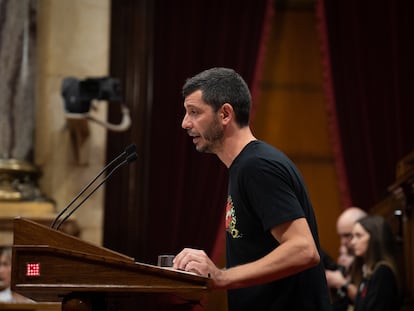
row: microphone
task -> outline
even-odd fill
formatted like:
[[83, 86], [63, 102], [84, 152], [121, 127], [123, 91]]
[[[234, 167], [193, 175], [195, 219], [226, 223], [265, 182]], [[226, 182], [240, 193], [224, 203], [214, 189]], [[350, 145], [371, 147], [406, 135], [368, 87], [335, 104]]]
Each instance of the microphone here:
[[[132, 155], [136, 155], [131, 157], [135, 159], [125, 163], [129, 163], [137, 159], [137, 155], [135, 151], [136, 149], [136, 144], [131, 144], [125, 148], [123, 152], [114, 159], [101, 170], [83, 189], [69, 202], [65, 208], [63, 208], [61, 212], [56, 216], [51, 225], [50, 228], [55, 228], [56, 223], [63, 214], [68, 211], [73, 204], [81, 195], [85, 193], [85, 192], [101, 175], [122, 158], [131, 156]], [[118, 165], [115, 169], [112, 170], [110, 174], [116, 169], [122, 165]], [[67, 217], [62, 221], [61, 221], [59, 227], [67, 218]], [[100, 185], [92, 191], [95, 192]], [[82, 204], [86, 199], [79, 203]], [[108, 176], [103, 180], [105, 180], [110, 176]], [[87, 198], [91, 195], [90, 193]], [[72, 211], [69, 216], [73, 213]], [[76, 209], [80, 206], [78, 205]]]
[[138, 156], [136, 152], [133, 153], [128, 155], [125, 160], [120, 163], [110, 171], [107, 175], [90, 193], [75, 207], [62, 219], [58, 225], [57, 224], [56, 230], [59, 230], [60, 226], [81, 206], [100, 186], [106, 182], [106, 181], [112, 174], [114, 172], [120, 167], [128, 163], [128, 164], [134, 161], [138, 158]]

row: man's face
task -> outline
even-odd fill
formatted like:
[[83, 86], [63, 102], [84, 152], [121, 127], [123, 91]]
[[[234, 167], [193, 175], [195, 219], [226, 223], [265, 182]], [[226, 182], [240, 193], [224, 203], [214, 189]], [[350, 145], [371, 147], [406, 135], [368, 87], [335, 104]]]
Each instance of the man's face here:
[[339, 232], [341, 246], [343, 245], [349, 249], [350, 247], [350, 242], [352, 238], [352, 232], [346, 230], [342, 230], [344, 231]]
[[6, 289], [10, 287], [11, 281], [11, 260], [9, 256], [5, 255], [0, 255], [0, 290], [2, 290]]
[[216, 112], [214, 112], [211, 106], [205, 103], [202, 99], [202, 92], [198, 90], [186, 97], [184, 101], [184, 105], [186, 112], [182, 122], [182, 126], [187, 132], [189, 136], [193, 137], [193, 142], [197, 151], [204, 152], [215, 153], [218, 149], [224, 132], [222, 124], [220, 123]]
[[338, 264], [339, 265], [344, 267], [347, 272], [353, 261], [354, 257], [351, 255], [350, 254], [347, 248], [343, 245], [342, 244], [339, 250], [339, 254], [337, 262]]
[[348, 251], [351, 255], [353, 253], [351, 244], [352, 234], [352, 230], [354, 223], [353, 221], [349, 221], [348, 219], [343, 219], [337, 223], [337, 232], [340, 238], [340, 242], [341, 246], [345, 246], [348, 250]]

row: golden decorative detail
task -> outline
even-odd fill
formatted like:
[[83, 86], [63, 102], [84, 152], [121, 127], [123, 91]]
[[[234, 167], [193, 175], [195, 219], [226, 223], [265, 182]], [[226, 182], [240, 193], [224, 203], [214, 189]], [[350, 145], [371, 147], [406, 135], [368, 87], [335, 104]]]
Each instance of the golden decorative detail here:
[[27, 161], [15, 159], [0, 159], [0, 201], [34, 200], [39, 195], [39, 191], [36, 185], [38, 176], [41, 174], [37, 167]]

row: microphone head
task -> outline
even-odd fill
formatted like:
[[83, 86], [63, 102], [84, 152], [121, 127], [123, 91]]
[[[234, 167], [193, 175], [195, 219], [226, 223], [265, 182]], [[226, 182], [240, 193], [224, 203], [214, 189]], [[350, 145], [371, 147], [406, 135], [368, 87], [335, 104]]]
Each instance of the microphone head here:
[[134, 161], [138, 158], [138, 156], [136, 152], [133, 153], [128, 155], [126, 158], [127, 163], [130, 163]]
[[134, 144], [130, 144], [130, 145], [126, 147], [124, 153], [125, 151], [126, 155], [129, 155], [136, 151], [136, 145]]

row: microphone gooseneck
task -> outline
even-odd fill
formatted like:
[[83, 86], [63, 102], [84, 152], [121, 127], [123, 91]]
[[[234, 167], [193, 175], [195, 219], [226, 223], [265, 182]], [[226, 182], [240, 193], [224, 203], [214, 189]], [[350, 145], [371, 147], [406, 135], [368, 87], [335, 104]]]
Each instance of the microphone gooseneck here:
[[[107, 179], [114, 171], [125, 163], [129, 163], [137, 159], [136, 146], [135, 144], [131, 144], [126, 147], [124, 151], [103, 168], [79, 193], [68, 203], [66, 207], [62, 209], [60, 213], [56, 216], [51, 225], [50, 228], [55, 229], [59, 229], [63, 222], [67, 220], [79, 206], [97, 190]], [[58, 226], [55, 226], [64, 213], [66, 213], [69, 209], [80, 196], [85, 193], [96, 180], [105, 172], [117, 162], [123, 158], [127, 158], [113, 169], [110, 172], [103, 180], [100, 184], [91, 191], [85, 199], [84, 199], [60, 222]], [[134, 160], [130, 159], [134, 158]]]

